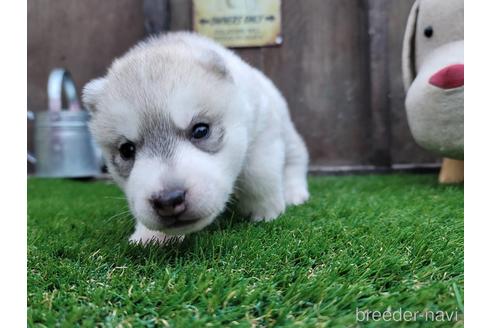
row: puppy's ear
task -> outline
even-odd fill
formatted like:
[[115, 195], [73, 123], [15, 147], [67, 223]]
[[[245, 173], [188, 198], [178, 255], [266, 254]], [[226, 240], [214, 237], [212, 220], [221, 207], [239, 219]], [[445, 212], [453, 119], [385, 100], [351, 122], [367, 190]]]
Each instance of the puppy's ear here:
[[105, 78], [99, 78], [92, 80], [85, 85], [83, 89], [82, 98], [85, 109], [86, 108], [92, 113], [97, 112], [97, 106], [100, 97], [104, 91], [107, 81]]
[[403, 82], [404, 84], [405, 90], [408, 90], [411, 84], [415, 78], [417, 73], [416, 70], [416, 56], [415, 52], [416, 48], [416, 36], [417, 22], [419, 7], [420, 0], [416, 0], [412, 7], [408, 18], [403, 42], [402, 61]]
[[200, 65], [205, 69], [218, 77], [218, 78], [230, 80], [232, 81], [232, 77], [229, 71], [223, 58], [215, 51], [212, 50], [207, 52], [203, 57], [199, 58]]

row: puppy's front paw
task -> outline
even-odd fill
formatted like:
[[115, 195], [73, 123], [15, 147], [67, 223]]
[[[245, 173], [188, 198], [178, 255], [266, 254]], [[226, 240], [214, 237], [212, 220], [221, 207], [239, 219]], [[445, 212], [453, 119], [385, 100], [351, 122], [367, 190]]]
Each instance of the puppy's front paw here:
[[183, 241], [184, 237], [183, 235], [177, 236], [170, 236], [158, 231], [153, 231], [146, 228], [142, 225], [138, 224], [134, 233], [130, 236], [129, 241], [131, 243], [144, 245], [154, 243], [160, 245], [164, 245]]
[[281, 202], [283, 203], [275, 205], [269, 205], [271, 206], [266, 205], [260, 206], [254, 209], [251, 213], [251, 220], [254, 222], [261, 222], [263, 221], [268, 222], [272, 221], [276, 219], [284, 212], [285, 208], [285, 203]]
[[292, 187], [287, 187], [285, 191], [285, 200], [287, 205], [298, 205], [302, 204], [308, 200], [310, 195], [306, 187], [304, 186], [294, 186]]

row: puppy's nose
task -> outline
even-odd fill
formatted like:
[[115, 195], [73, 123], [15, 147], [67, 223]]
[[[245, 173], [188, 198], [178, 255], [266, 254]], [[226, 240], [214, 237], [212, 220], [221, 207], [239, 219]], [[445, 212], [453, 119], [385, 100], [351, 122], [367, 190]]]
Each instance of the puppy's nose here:
[[451, 89], [460, 87], [464, 85], [464, 64], [455, 64], [446, 67], [440, 70], [430, 77], [429, 82], [430, 84], [443, 89]]
[[181, 214], [186, 209], [185, 202], [186, 191], [177, 189], [177, 190], [166, 191], [162, 191], [156, 194], [152, 195], [149, 201], [154, 209], [159, 215], [164, 217], [169, 216], [175, 216]]

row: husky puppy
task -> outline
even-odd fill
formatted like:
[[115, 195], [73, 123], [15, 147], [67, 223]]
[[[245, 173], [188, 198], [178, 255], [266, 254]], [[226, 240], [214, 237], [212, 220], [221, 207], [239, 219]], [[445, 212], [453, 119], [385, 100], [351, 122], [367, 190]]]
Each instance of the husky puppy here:
[[237, 199], [237, 206], [240, 213], [251, 217], [253, 221], [274, 220], [291, 204], [301, 204], [309, 198], [306, 178], [308, 159], [308, 153], [290, 118], [286, 102], [278, 90], [267, 77], [241, 60], [237, 55], [212, 41], [192, 33], [181, 32], [168, 34], [142, 42], [112, 64], [106, 76], [90, 81], [85, 87], [83, 93], [84, 104], [92, 113], [90, 128], [104, 155], [110, 174], [125, 193], [132, 213], [136, 219], [136, 229], [129, 241], [144, 243], [151, 241], [164, 242], [172, 235], [181, 235], [200, 230], [212, 222], [225, 208], [232, 195]]

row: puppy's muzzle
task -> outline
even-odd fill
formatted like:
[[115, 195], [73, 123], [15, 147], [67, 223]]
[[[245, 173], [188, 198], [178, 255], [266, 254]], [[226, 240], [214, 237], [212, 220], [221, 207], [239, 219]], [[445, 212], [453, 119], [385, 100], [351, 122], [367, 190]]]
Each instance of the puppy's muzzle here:
[[185, 201], [186, 195], [186, 190], [176, 189], [174, 190], [167, 190], [161, 191], [151, 196], [149, 200], [152, 207], [161, 219], [162, 218], [164, 222], [168, 221], [172, 224], [177, 218], [181, 214], [186, 210], [186, 205]]

